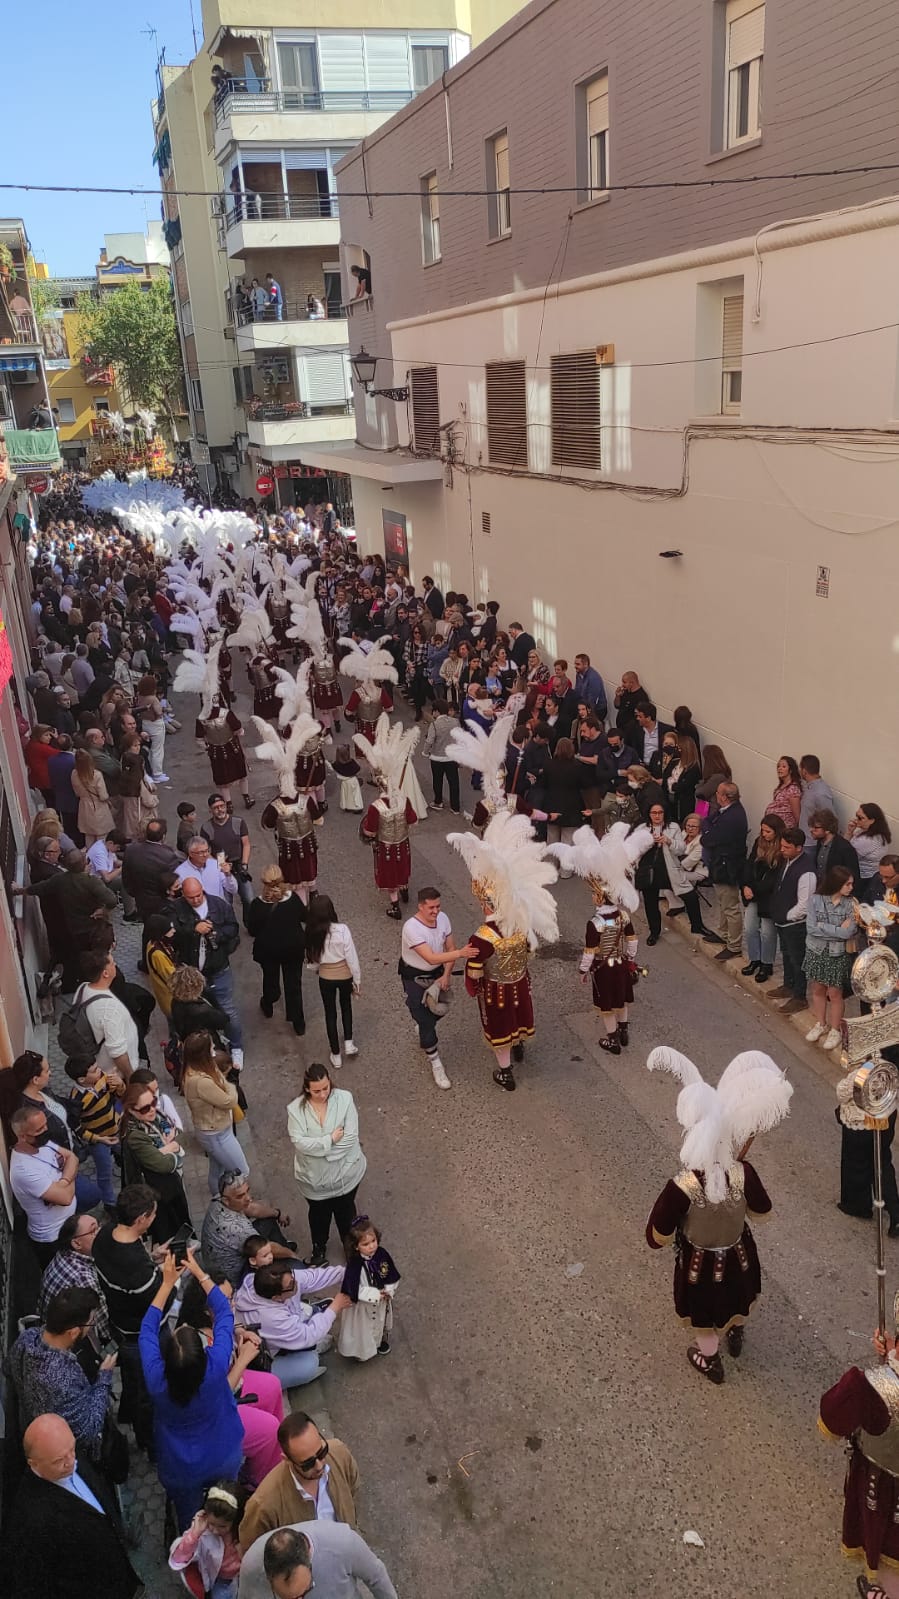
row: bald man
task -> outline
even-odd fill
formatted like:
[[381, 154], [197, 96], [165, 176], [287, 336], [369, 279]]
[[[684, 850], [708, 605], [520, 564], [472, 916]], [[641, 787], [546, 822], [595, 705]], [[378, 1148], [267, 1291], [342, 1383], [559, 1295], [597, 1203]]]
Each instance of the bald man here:
[[28, 1467], [9, 1508], [2, 1559], [6, 1574], [5, 1599], [100, 1599], [133, 1599], [143, 1585], [127, 1556], [115, 1498], [106, 1482], [87, 1461], [77, 1461], [74, 1435], [66, 1422], [54, 1413], [36, 1417], [24, 1434], [23, 1447]]
[[200, 969], [204, 975], [209, 995], [227, 1015], [229, 1040], [235, 1065], [242, 1066], [243, 1059], [241, 1022], [236, 1003], [229, 961], [239, 942], [240, 931], [232, 906], [222, 898], [207, 892], [198, 877], [188, 875], [183, 880], [181, 897], [171, 902], [175, 930], [175, 952], [181, 963]]

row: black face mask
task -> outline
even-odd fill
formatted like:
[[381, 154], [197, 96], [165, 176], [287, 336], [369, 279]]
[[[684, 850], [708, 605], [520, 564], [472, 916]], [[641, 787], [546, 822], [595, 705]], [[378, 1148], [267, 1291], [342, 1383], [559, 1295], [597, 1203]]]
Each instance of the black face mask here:
[[41, 1134], [36, 1136], [31, 1141], [35, 1147], [43, 1147], [50, 1141], [51, 1135], [49, 1129], [45, 1129]]

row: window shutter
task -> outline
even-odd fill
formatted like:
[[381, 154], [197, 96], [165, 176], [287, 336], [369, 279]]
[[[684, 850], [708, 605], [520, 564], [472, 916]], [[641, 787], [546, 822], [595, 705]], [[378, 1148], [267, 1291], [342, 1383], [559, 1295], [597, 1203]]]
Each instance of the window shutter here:
[[583, 351], [551, 356], [551, 412], [552, 462], [557, 465], [599, 471], [601, 467], [600, 367], [597, 362], [595, 348]]
[[724, 296], [723, 303], [722, 361], [723, 370], [735, 370], [741, 368], [743, 351], [743, 319], [744, 295]]
[[509, 144], [507, 135], [503, 134], [496, 139], [494, 146], [497, 190], [501, 191], [509, 188]]
[[336, 406], [346, 404], [348, 389], [345, 358], [342, 351], [328, 351], [304, 357], [305, 378], [303, 398], [311, 407]]
[[321, 84], [324, 91], [364, 91], [366, 85], [365, 74], [365, 60], [362, 34], [320, 34], [318, 39], [321, 68]]
[[407, 95], [410, 88], [410, 70], [408, 42], [406, 34], [384, 35], [365, 34], [365, 52], [367, 72], [367, 87], [375, 92], [404, 91]]
[[609, 105], [608, 76], [604, 73], [601, 77], [588, 84], [586, 90], [587, 130], [588, 138], [608, 130], [609, 126]]
[[731, 11], [737, 7], [728, 7], [728, 67], [732, 69], [762, 57], [764, 52], [765, 6], [761, 5], [731, 19]]
[[491, 463], [527, 468], [528, 462], [527, 409], [525, 361], [501, 361], [487, 364], [485, 369], [488, 443], [488, 457]]
[[284, 159], [285, 169], [289, 171], [304, 170], [327, 170], [328, 164], [328, 155], [327, 150], [309, 147], [284, 150]]
[[437, 368], [432, 366], [412, 368], [410, 379], [414, 447], [417, 451], [432, 455], [438, 454], [440, 445], [439, 422], [439, 397]]

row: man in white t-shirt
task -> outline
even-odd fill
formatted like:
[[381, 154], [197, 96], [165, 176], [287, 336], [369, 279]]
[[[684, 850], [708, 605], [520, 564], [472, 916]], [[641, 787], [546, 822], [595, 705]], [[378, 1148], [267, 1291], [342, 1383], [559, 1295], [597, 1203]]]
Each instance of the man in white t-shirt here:
[[473, 945], [456, 950], [449, 919], [441, 910], [440, 891], [428, 885], [419, 891], [416, 914], [403, 924], [400, 969], [407, 1007], [418, 1029], [420, 1044], [428, 1059], [436, 1086], [448, 1090], [451, 1086], [438, 1052], [437, 1018], [424, 1001], [426, 990], [436, 981], [444, 992], [448, 990], [453, 966], [457, 960], [470, 958], [474, 952]]
[[78, 1156], [49, 1140], [46, 1112], [38, 1106], [24, 1106], [13, 1113], [11, 1124], [16, 1140], [9, 1161], [10, 1186], [26, 1214], [28, 1236], [44, 1269], [55, 1252], [58, 1235], [63, 1223], [76, 1209], [75, 1183], [79, 1165]]
[[99, 1047], [96, 1063], [102, 1072], [117, 1075], [127, 1084], [132, 1072], [139, 1064], [139, 1035], [135, 1021], [127, 1007], [109, 990], [116, 975], [116, 965], [108, 952], [91, 950], [82, 955], [82, 968], [87, 979], [75, 993], [74, 1004], [91, 1001], [86, 1012], [92, 1033]]

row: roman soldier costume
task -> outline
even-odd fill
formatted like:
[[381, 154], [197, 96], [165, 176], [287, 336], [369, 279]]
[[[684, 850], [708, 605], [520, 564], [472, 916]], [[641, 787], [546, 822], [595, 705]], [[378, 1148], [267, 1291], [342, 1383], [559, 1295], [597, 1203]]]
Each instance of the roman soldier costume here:
[[640, 900], [633, 883], [633, 872], [639, 858], [653, 844], [649, 829], [643, 826], [631, 832], [626, 823], [616, 823], [599, 839], [589, 825], [574, 831], [571, 844], [550, 845], [547, 852], [556, 858], [564, 872], [573, 872], [587, 881], [593, 892], [595, 910], [587, 925], [579, 970], [582, 981], [591, 980], [593, 1004], [601, 1019], [600, 1049], [618, 1055], [629, 1043], [629, 1009], [634, 1000], [634, 986], [638, 973], [636, 962], [638, 943], [631, 917]]
[[378, 720], [374, 743], [358, 733], [354, 738], [355, 746], [377, 774], [384, 791], [367, 809], [360, 822], [360, 837], [373, 845], [375, 885], [389, 894], [388, 916], [398, 920], [401, 915], [399, 900], [408, 901], [408, 887], [411, 871], [410, 829], [418, 819], [415, 809], [400, 789], [404, 769], [418, 742], [419, 728], [405, 730], [398, 724], [392, 727], [385, 713]]
[[304, 900], [317, 880], [317, 848], [315, 826], [323, 814], [314, 797], [297, 791], [295, 772], [298, 750], [319, 728], [309, 716], [300, 713], [294, 720], [289, 735], [286, 739], [261, 718], [253, 717], [264, 742], [253, 751], [259, 758], [271, 762], [278, 772], [279, 794], [265, 809], [261, 818], [262, 827], [275, 832], [279, 866], [286, 881], [298, 887]]
[[255, 596], [244, 593], [240, 626], [236, 632], [228, 637], [228, 644], [249, 649], [250, 653], [247, 670], [250, 684], [253, 690], [253, 714], [269, 721], [276, 720], [280, 707], [275, 691], [276, 681], [277, 656], [273, 646], [272, 626], [265, 609]]
[[327, 732], [339, 727], [339, 714], [342, 708], [343, 698], [331, 646], [326, 638], [321, 607], [317, 598], [318, 572], [310, 572], [301, 588], [304, 599], [303, 603], [295, 603], [292, 608], [292, 624], [287, 637], [295, 640], [312, 659], [311, 687], [314, 712]]
[[463, 857], [472, 877], [472, 887], [486, 918], [469, 942], [478, 952], [467, 960], [465, 972], [466, 989], [478, 1002], [483, 1036], [496, 1057], [495, 1083], [510, 1092], [516, 1087], [512, 1063], [522, 1061], [524, 1041], [535, 1033], [528, 963], [530, 951], [540, 942], [553, 942], [558, 938], [557, 909], [548, 886], [556, 880], [556, 872], [526, 817], [503, 811], [490, 818], [482, 839], [473, 833], [448, 835], [448, 841]]
[[360, 734], [370, 743], [374, 743], [380, 715], [393, 711], [393, 698], [389, 684], [398, 682], [397, 670], [388, 651], [378, 647], [366, 654], [349, 640], [340, 640], [351, 647], [340, 662], [340, 673], [357, 679], [358, 686], [346, 701], [346, 716], [355, 720], [356, 733]]
[[447, 758], [481, 776], [481, 794], [473, 810], [471, 824], [474, 832], [481, 838], [492, 816], [513, 806], [505, 790], [505, 758], [509, 740], [514, 724], [514, 716], [507, 712], [496, 718], [489, 734], [474, 722], [468, 722], [465, 729], [454, 729], [447, 744]]
[[719, 1346], [723, 1334], [735, 1359], [742, 1352], [745, 1321], [761, 1289], [759, 1260], [747, 1217], [770, 1214], [772, 1203], [754, 1168], [743, 1158], [756, 1132], [776, 1126], [788, 1113], [793, 1088], [771, 1058], [755, 1050], [742, 1053], [729, 1063], [716, 1088], [705, 1082], [694, 1064], [678, 1052], [664, 1047], [653, 1050], [646, 1062], [650, 1070], [667, 1070], [682, 1083], [676, 1114], [685, 1134], [680, 1154], [682, 1169], [668, 1182], [654, 1205], [646, 1229], [647, 1244], [655, 1250], [671, 1244], [675, 1247], [674, 1300], [676, 1313], [697, 1335], [686, 1356], [695, 1369], [717, 1385], [725, 1380]]
[[[894, 1584], [899, 1566], [899, 1356], [891, 1338], [885, 1363], [849, 1369], [821, 1399], [818, 1428], [830, 1441], [850, 1440], [849, 1463], [844, 1485], [842, 1549], [846, 1557], [864, 1562], [865, 1576], [858, 1579], [859, 1593], [878, 1599], [886, 1593], [877, 1578], [890, 1572]], [[899, 1294], [894, 1301], [894, 1324], [899, 1324]]]
[[282, 735], [286, 738], [297, 717], [305, 717], [313, 730], [298, 750], [295, 773], [295, 787], [297, 792], [314, 793], [320, 807], [326, 811], [325, 795], [326, 765], [323, 748], [325, 734], [321, 725], [314, 717], [309, 689], [312, 666], [311, 660], [305, 660], [294, 675], [281, 668], [276, 668], [276, 693], [280, 703], [278, 723]]
[[197, 738], [203, 745], [209, 758], [213, 784], [226, 798], [230, 798], [230, 784], [237, 783], [241, 788], [246, 809], [252, 808], [255, 802], [249, 797], [246, 760], [241, 740], [242, 724], [220, 695], [220, 657], [225, 647], [220, 641], [213, 645], [207, 656], [189, 650], [184, 653], [175, 675], [173, 686], [174, 690], [201, 692], [201, 702], [195, 730]]

